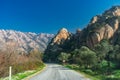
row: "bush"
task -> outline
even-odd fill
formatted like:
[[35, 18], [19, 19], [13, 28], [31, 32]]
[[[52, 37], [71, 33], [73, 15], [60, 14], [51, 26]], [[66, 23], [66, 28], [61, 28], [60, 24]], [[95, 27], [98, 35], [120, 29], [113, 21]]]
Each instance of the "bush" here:
[[83, 71], [88, 74], [93, 75], [94, 73], [91, 69], [87, 69]]
[[12, 74], [14, 74], [25, 71], [26, 70], [32, 70], [37, 68], [43, 65], [43, 62], [41, 60], [41, 55], [40, 54], [42, 53], [36, 52], [31, 53], [28, 55], [22, 55], [15, 53], [9, 53], [3, 52], [5, 53], [0, 52], [0, 76], [3, 77], [8, 76], [9, 72], [9, 66], [12, 66]]

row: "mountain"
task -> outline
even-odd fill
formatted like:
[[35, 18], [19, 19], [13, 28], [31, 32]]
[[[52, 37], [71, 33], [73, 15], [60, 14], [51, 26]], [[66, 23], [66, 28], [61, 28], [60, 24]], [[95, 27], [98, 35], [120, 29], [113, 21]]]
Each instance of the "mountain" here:
[[86, 28], [84, 28], [81, 32], [77, 33], [77, 31], [74, 37], [77, 39], [78, 39], [79, 42], [76, 44], [79, 44], [79, 47], [84, 46], [89, 46], [87, 47], [92, 48], [97, 44], [101, 42], [101, 41], [105, 39], [110, 41], [112, 44], [117, 44], [115, 43], [120, 41], [115, 41], [119, 39], [118, 38], [116, 35], [118, 35], [120, 30], [119, 28], [120, 20], [120, 6], [114, 6], [108, 10], [106, 10], [103, 14], [94, 16], [91, 20], [89, 24], [88, 24]]
[[70, 34], [67, 29], [63, 28], [57, 33], [57, 34], [54, 38], [51, 44], [54, 45], [55, 44], [59, 44], [57, 45], [62, 44], [63, 44], [65, 40], [69, 38]]
[[48, 34], [42, 33], [38, 34], [29, 32], [23, 32], [11, 30], [0, 30], [0, 51], [5, 51], [9, 49], [12, 50], [10, 49], [14, 49], [14, 50], [19, 52], [19, 53], [23, 52], [21, 53], [28, 53], [33, 50], [37, 49], [41, 51], [42, 52], [45, 50], [48, 44], [54, 36], [54, 34]]
[[[46, 61], [46, 58], [48, 60], [52, 58], [52, 61], [56, 61], [53, 59], [57, 59], [55, 58], [59, 55], [59, 51], [60, 53], [62, 49], [61, 47], [65, 42], [65, 41], [70, 39], [71, 33], [70, 34], [66, 28], [61, 28], [63, 29], [59, 30], [57, 34], [51, 41], [48, 45], [46, 51], [45, 49], [44, 61]], [[47, 55], [47, 56], [46, 57], [46, 55]]]
[[[48, 46], [46, 50], [45, 51], [45, 55], [44, 55], [45, 57], [49, 55], [50, 56], [52, 56], [48, 58], [51, 60], [54, 58], [57, 58], [53, 60], [56, 60], [60, 53], [63, 52], [70, 52], [74, 50], [75, 49], [83, 47], [81, 46], [86, 46], [90, 48], [91, 49], [93, 49], [95, 45], [99, 43], [103, 40], [107, 40], [111, 43], [110, 44], [115, 45], [117, 45], [115, 44], [120, 45], [120, 6], [114, 6], [108, 10], [106, 10], [103, 14], [94, 16], [90, 21], [87, 26], [88, 27], [86, 27], [82, 30], [78, 29], [75, 34], [73, 34], [69, 32], [65, 33], [67, 36], [67, 33], [70, 33], [70, 36], [67, 38], [63, 40], [62, 36], [58, 41], [59, 45], [56, 46], [56, 42], [53, 40], [56, 40], [56, 37], [53, 38], [51, 44], [52, 42], [52, 46], [50, 43]], [[60, 33], [59, 33], [55, 36], [59, 36]]]
[[[113, 37], [117, 34], [115, 33], [118, 33], [119, 29], [120, 17], [120, 6], [113, 6], [111, 9], [107, 10], [101, 15], [100, 15], [93, 17], [91, 21], [87, 27], [88, 33], [87, 39], [86, 42], [87, 40], [87, 45], [90, 47], [94, 46], [95, 44], [100, 42], [101, 40], [106, 39], [112, 39], [116, 37]], [[113, 42], [114, 42], [114, 40], [110, 40]]]

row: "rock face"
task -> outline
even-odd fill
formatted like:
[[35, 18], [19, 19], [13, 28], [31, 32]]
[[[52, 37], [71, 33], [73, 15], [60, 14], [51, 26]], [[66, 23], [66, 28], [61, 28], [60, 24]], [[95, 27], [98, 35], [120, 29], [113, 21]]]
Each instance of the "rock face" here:
[[22, 52], [24, 53], [28, 53], [33, 50], [36, 49], [40, 50], [42, 52], [45, 50], [49, 42], [50, 42], [54, 35], [52, 34], [43, 34], [45, 33], [38, 34], [29, 32], [27, 33], [22, 32], [18, 31], [10, 30], [0, 30], [0, 50], [4, 50], [5, 52], [8, 48], [12, 48], [12, 47], [20, 53]]
[[106, 12], [102, 15], [114, 16], [120, 16], [120, 6], [114, 6], [110, 9], [105, 11]]
[[52, 42], [54, 44], [59, 44], [57, 45], [62, 44], [63, 44], [65, 40], [69, 38], [70, 34], [67, 30], [68, 29], [62, 28], [54, 38]]
[[91, 23], [92, 24], [93, 24], [98, 21], [98, 16], [96, 16], [92, 18]]
[[108, 39], [108, 40], [112, 38], [118, 29], [119, 28], [120, 18], [119, 20], [120, 16], [120, 6], [113, 6], [112, 8], [106, 11], [101, 15], [100, 15], [93, 17], [90, 23], [87, 28], [88, 32], [87, 35], [89, 35], [85, 37], [87, 37], [86, 41], [86, 45], [90, 47], [92, 47], [96, 44], [100, 42], [100, 41], [104, 39]]
[[113, 36], [114, 32], [114, 30], [110, 25], [106, 24], [106, 25], [98, 30], [94, 31], [95, 32], [90, 32], [88, 36], [87, 37], [87, 44], [90, 48], [91, 47], [98, 43], [102, 40], [105, 39], [109, 39]]
[[[64, 49], [62, 45], [68, 40], [70, 39], [71, 33], [69, 33], [67, 29], [63, 28], [59, 31], [58, 31], [57, 35], [53, 38], [47, 47], [46, 51], [45, 49], [44, 57], [44, 61], [50, 60], [48, 61], [56, 61], [57, 54], [58, 56], [60, 52], [64, 50], [62, 49]], [[46, 60], [46, 59], [47, 59], [47, 60]]]

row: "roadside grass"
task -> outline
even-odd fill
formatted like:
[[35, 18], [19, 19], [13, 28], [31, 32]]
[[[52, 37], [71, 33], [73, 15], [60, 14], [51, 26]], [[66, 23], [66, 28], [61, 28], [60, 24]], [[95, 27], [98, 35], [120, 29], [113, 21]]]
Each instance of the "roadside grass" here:
[[85, 76], [85, 77], [90, 79], [91, 80], [102, 80], [97, 77], [99, 76], [96, 76], [96, 77], [88, 74], [81, 70], [80, 70], [79, 66], [72, 64], [74, 65], [66, 64], [64, 66], [71, 69], [76, 71], [80, 73]]
[[110, 75], [99, 74], [95, 74], [94, 72], [89, 69], [85, 70], [80, 69], [78, 65], [71, 64], [73, 65], [69, 64], [65, 64], [64, 66], [71, 69], [81, 73], [82, 74], [87, 78], [91, 79], [92, 80], [120, 80], [120, 70], [114, 70], [112, 74]]
[[[43, 65], [41, 66], [35, 70], [30, 70], [19, 73], [18, 73], [14, 75], [12, 75], [12, 80], [25, 80], [23, 79], [34, 74], [42, 70], [45, 66], [46, 65]], [[0, 80], [9, 80], [9, 77], [4, 77], [6, 78], [0, 78]]]

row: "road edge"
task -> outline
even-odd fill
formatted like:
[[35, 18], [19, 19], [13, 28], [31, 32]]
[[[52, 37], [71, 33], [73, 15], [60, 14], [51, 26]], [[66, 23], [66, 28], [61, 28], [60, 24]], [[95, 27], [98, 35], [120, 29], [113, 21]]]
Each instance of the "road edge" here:
[[77, 70], [64, 66], [65, 67], [70, 69], [78, 73], [84, 77], [85, 78], [87, 78], [87, 80], [101, 80], [88, 74], [79, 70]]
[[45, 63], [45, 67], [41, 70], [27, 77], [21, 80], [28, 80], [33, 77], [37, 75], [42, 72], [42, 71], [46, 69], [47, 65]]

